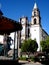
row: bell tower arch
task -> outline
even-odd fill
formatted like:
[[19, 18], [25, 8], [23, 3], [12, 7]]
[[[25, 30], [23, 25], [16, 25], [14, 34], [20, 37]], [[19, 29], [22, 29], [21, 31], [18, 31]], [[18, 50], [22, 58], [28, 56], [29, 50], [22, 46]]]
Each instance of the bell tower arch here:
[[40, 12], [38, 8], [36, 3], [35, 2], [34, 7], [32, 13], [31, 20], [31, 24], [36, 25], [41, 25], [41, 21]]
[[38, 8], [36, 3], [35, 2], [34, 7], [32, 11], [31, 21], [30, 26], [30, 37], [33, 41], [35, 38], [38, 45], [38, 47], [37, 51], [40, 51], [41, 47], [40, 45], [41, 37], [41, 33], [42, 35], [41, 30], [42, 26], [41, 25], [41, 21], [40, 12]]

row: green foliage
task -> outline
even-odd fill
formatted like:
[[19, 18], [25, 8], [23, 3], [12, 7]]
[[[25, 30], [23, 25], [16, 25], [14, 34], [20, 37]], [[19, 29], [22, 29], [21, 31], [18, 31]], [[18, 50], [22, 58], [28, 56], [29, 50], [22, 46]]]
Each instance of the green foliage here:
[[[26, 40], [22, 43], [21, 50], [23, 52], [27, 52], [28, 48], [27, 40]], [[27, 50], [26, 51], [26, 49], [27, 49]]]
[[30, 61], [35, 61], [35, 57], [33, 56], [29, 58], [25, 57], [19, 57], [19, 60], [25, 60], [23, 61], [28, 60], [26, 61], [32, 60]]
[[49, 35], [46, 39], [46, 43], [48, 49], [49, 47]]
[[20, 57], [19, 60], [26, 60], [26, 57]]
[[42, 52], [43, 51], [49, 53], [49, 36], [48, 36], [45, 41], [41, 41]]
[[37, 50], [38, 46], [36, 41], [35, 40], [27, 39], [29, 40], [25, 40], [22, 44], [21, 51], [24, 52], [35, 52]]
[[32, 60], [30, 61], [35, 61], [35, 57], [33, 56], [29, 58]]
[[46, 52], [46, 41], [41, 41], [41, 45], [43, 53], [45, 50]]

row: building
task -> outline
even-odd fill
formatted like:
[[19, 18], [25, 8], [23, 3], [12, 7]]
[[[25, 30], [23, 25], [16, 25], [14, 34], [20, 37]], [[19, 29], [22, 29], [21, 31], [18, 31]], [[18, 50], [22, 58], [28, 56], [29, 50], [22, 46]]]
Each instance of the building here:
[[30, 27], [30, 31], [31, 37], [30, 35], [31, 39], [36, 39], [37, 43], [38, 43], [38, 47], [37, 51], [40, 51], [41, 49], [40, 42], [41, 40], [45, 40], [45, 39], [48, 35], [44, 30], [42, 27], [41, 23], [41, 19], [40, 12], [36, 4], [35, 2], [34, 7], [32, 13], [31, 22]]
[[[14, 59], [15, 57], [15, 50], [17, 50], [15, 46], [15, 45], [18, 46], [15, 44], [16, 40], [16, 32], [19, 32], [17, 31], [22, 30], [22, 25], [18, 22], [9, 18], [8, 18], [4, 16], [3, 15], [2, 11], [0, 9], [0, 44], [3, 44], [4, 46], [4, 54], [5, 56], [10, 49], [11, 41], [12, 39], [12, 44], [14, 42]], [[14, 41], [9, 35], [10, 35], [10, 33], [14, 32], [14, 36], [12, 35], [14, 37]], [[1, 50], [1, 46], [0, 48]]]
[[41, 49], [40, 42], [41, 40], [45, 40], [48, 35], [44, 29], [42, 28], [41, 21], [40, 11], [39, 8], [38, 8], [36, 3], [35, 2], [34, 7], [32, 11], [31, 22], [29, 22], [28, 17], [22, 16], [24, 17], [21, 17], [19, 21], [22, 25], [23, 29], [20, 31], [19, 32], [19, 40], [20, 40], [19, 44], [20, 44], [24, 41], [23, 40], [31, 38], [33, 41], [35, 39], [36, 40], [38, 44], [38, 48], [37, 51], [40, 51]]
[[[17, 48], [17, 44], [18, 42], [18, 47], [21, 47], [21, 43], [24, 42], [22, 41], [30, 38], [33, 40], [35, 39], [36, 40], [38, 44], [38, 48], [37, 51], [40, 51], [41, 49], [40, 42], [41, 40], [45, 40], [48, 35], [46, 31], [42, 28], [41, 21], [40, 11], [39, 8], [38, 8], [36, 3], [35, 2], [34, 7], [32, 11], [31, 20], [29, 23], [28, 17], [24, 16], [19, 19], [19, 21], [22, 25], [23, 29], [20, 31], [16, 32], [16, 39], [15, 44], [16, 42], [15, 47], [16, 48]], [[11, 33], [10, 35], [14, 41], [14, 33]], [[14, 44], [13, 43], [10, 47], [13, 49], [14, 48]], [[8, 20], [9, 20], [9, 19], [8, 18]], [[11, 19], [10, 20], [11, 22]]]

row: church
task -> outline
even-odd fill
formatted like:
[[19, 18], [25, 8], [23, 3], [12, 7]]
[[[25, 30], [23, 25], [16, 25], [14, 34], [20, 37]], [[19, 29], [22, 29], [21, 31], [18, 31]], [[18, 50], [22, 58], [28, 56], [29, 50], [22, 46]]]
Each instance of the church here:
[[[16, 33], [15, 47], [15, 49], [22, 47], [21, 46], [22, 41], [23, 43], [23, 40], [29, 39], [29, 38], [33, 40], [37, 40], [36, 41], [38, 45], [38, 47], [37, 51], [41, 51], [40, 41], [45, 40], [48, 35], [46, 31], [42, 28], [41, 21], [40, 11], [36, 3], [35, 3], [33, 8], [31, 17], [31, 21], [28, 20], [28, 17], [24, 16], [19, 19], [19, 24], [20, 22], [22, 26], [22, 30], [17, 32]], [[11, 36], [14, 41], [14, 33], [12, 33], [8, 36]], [[14, 47], [14, 43], [10, 46], [12, 50]], [[3, 41], [3, 37], [0, 37], [0, 40], [2, 40], [1, 43]], [[18, 46], [18, 47], [17, 48], [17, 46]], [[19, 51], [18, 50], [18, 52], [19, 52]]]
[[24, 41], [23, 40], [27, 39], [31, 38], [29, 39], [36, 40], [37, 44], [38, 42], [38, 47], [37, 51], [41, 51], [40, 41], [45, 40], [48, 35], [46, 31], [42, 28], [41, 21], [40, 11], [39, 8], [38, 9], [36, 2], [34, 5], [33, 11], [32, 9], [31, 21], [28, 20], [28, 17], [24, 16], [19, 19], [19, 21], [22, 25], [23, 29], [21, 31], [20, 30], [18, 34], [19, 36], [18, 37], [19, 41], [19, 45], [22, 45], [20, 44]]

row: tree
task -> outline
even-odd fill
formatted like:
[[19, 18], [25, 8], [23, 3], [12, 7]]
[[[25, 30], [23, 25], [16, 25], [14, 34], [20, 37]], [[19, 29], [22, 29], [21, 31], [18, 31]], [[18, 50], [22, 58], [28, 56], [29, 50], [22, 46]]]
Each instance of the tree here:
[[46, 49], [47, 47], [46, 52], [49, 53], [49, 36], [47, 36], [46, 41]]
[[45, 41], [41, 41], [41, 45], [43, 53], [44, 52], [49, 53], [49, 36], [48, 36]]
[[26, 40], [22, 43], [22, 47], [21, 48], [22, 52], [32, 52], [32, 53], [36, 51], [37, 51], [38, 45], [36, 41], [35, 40], [27, 39], [29, 40]]
[[46, 41], [42, 41], [40, 42], [42, 49], [42, 51], [45, 52], [46, 50]]

